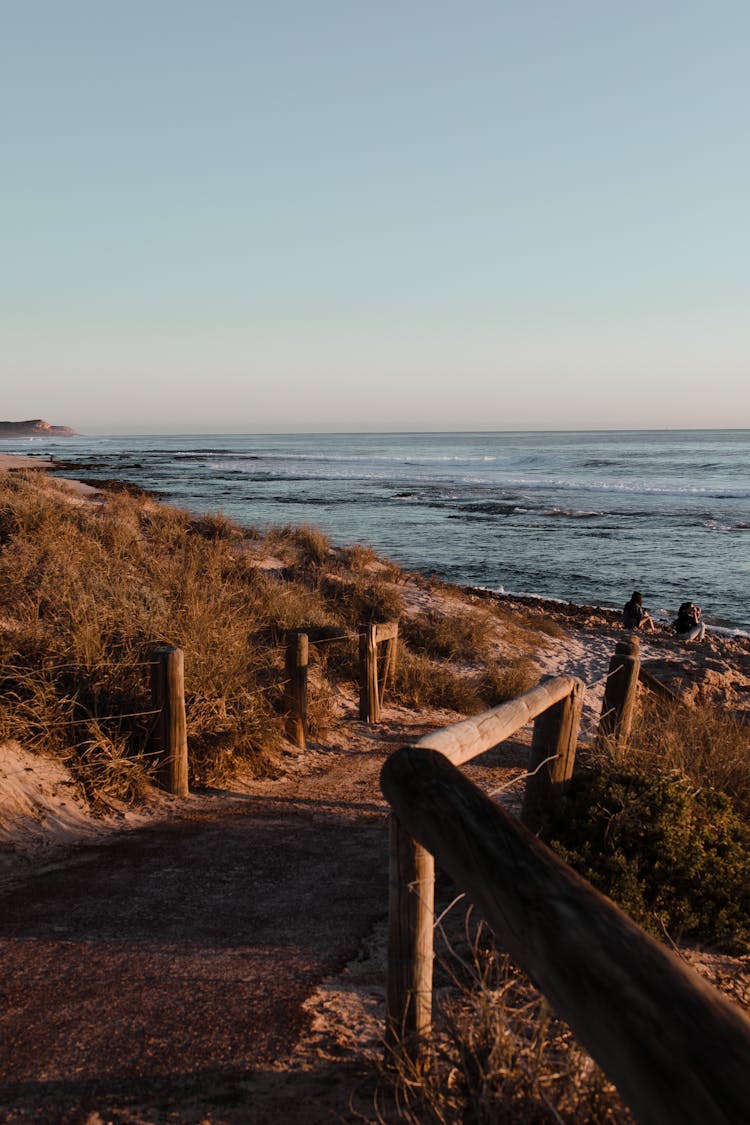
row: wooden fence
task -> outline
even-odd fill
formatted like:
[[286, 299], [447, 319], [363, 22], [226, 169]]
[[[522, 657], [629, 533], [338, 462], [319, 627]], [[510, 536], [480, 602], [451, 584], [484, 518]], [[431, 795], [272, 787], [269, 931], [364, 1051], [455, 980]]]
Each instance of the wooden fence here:
[[[529, 779], [524, 800], [524, 816], [537, 820], [547, 804], [571, 776], [583, 694], [583, 682], [567, 675], [544, 680], [530, 691], [487, 712], [423, 736], [412, 749], [436, 751], [456, 767], [488, 751], [536, 718], [532, 746], [533, 775]], [[387, 1041], [392, 1045], [403, 1042], [418, 1046], [428, 1035], [431, 1023], [433, 948], [434, 858], [405, 823], [400, 814], [390, 820], [388, 971], [387, 990]], [[387, 786], [388, 763], [382, 778], [383, 791], [395, 810], [395, 806]]]
[[[155, 739], [159, 756], [158, 776], [162, 787], [179, 797], [188, 795], [188, 752], [184, 678], [184, 654], [180, 648], [161, 646], [153, 650], [150, 657], [152, 702], [155, 715]], [[354, 639], [352, 634], [341, 634], [340, 630], [328, 627], [291, 630], [286, 633], [285, 656], [284, 703], [287, 737], [296, 746], [306, 749], [309, 649], [310, 644]], [[358, 634], [359, 640], [360, 720], [373, 723], [380, 722], [381, 704], [387, 684], [395, 674], [398, 637], [398, 622], [359, 625]], [[378, 647], [385, 644], [383, 664], [378, 668]]]
[[[361, 721], [376, 723], [380, 721], [382, 702], [386, 687], [395, 674], [397, 656], [398, 622], [364, 624], [358, 627], [360, 700], [359, 705], [359, 717]], [[305, 748], [307, 733], [307, 676], [310, 644], [317, 644], [333, 640], [347, 640], [349, 635], [336, 635], [330, 628], [306, 629], [287, 631], [285, 670], [286, 668], [285, 707], [287, 716], [286, 735], [299, 748]], [[378, 667], [378, 646], [385, 643], [383, 665]]]
[[[543, 845], [530, 830], [572, 774], [583, 684], [567, 675], [548, 680], [530, 691], [479, 716], [439, 730], [394, 753], [381, 773], [381, 787], [391, 806], [387, 1007], [387, 1040], [391, 1048], [419, 1055], [427, 1046], [431, 1022], [435, 859], [482, 912], [504, 948], [530, 976], [618, 1088], [638, 1120], [646, 1125], [723, 1125], [750, 1121], [750, 1022], [739, 1009], [657, 942]], [[487, 797], [456, 768], [506, 739], [533, 718], [536, 722], [521, 823]], [[625, 739], [640, 671], [637, 639], [619, 643], [607, 676], [599, 737]]]

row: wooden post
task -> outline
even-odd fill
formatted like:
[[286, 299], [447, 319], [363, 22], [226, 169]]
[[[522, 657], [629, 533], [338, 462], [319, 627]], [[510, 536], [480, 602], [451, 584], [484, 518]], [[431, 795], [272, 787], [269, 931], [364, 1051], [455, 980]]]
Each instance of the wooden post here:
[[641, 1125], [726, 1125], [748, 1121], [750, 1098], [750, 1021], [743, 1011], [692, 971], [679, 957], [653, 939], [467, 779], [440, 752], [408, 746], [391, 755], [381, 772], [381, 787], [403, 829], [433, 854], [438, 864], [471, 899], [497, 935], [499, 944], [530, 976], [616, 1086]]
[[184, 684], [184, 655], [183, 650], [169, 646], [162, 646], [153, 650], [151, 656], [151, 690], [154, 709], [160, 712], [157, 723], [157, 741], [160, 753], [160, 764], [159, 775], [162, 786], [175, 795], [184, 797], [188, 795], [188, 757]]
[[417, 843], [404, 829], [395, 816], [390, 816], [389, 905], [386, 1042], [390, 1050], [403, 1049], [415, 1059], [422, 1054], [430, 1031], [432, 1007], [434, 901], [434, 861], [432, 855]]
[[381, 709], [387, 685], [393, 682], [395, 675], [397, 657], [398, 637], [398, 622], [386, 625], [378, 626], [376, 636], [377, 642], [384, 641], [384, 652], [381, 673], [379, 679], [379, 697]]
[[637, 637], [630, 638], [616, 643], [615, 652], [611, 660], [604, 692], [600, 721], [597, 736], [597, 743], [600, 747], [612, 742], [617, 749], [625, 749], [629, 739], [637, 693], [640, 663], [640, 643]]
[[360, 694], [359, 717], [361, 721], [375, 723], [380, 722], [380, 706], [377, 667], [377, 625], [373, 624], [359, 625]]
[[383, 697], [386, 693], [386, 688], [388, 684], [393, 682], [396, 675], [396, 658], [398, 650], [398, 636], [386, 640], [386, 650], [382, 660], [382, 674], [380, 678], [380, 703], [382, 704]]
[[287, 681], [285, 685], [286, 735], [293, 744], [302, 749], [306, 749], [307, 727], [307, 692], [309, 641], [307, 632], [289, 631], [286, 638], [285, 677]]
[[521, 820], [531, 832], [538, 832], [545, 815], [553, 803], [564, 790], [573, 773], [579, 727], [584, 695], [584, 683], [576, 679], [569, 695], [540, 714], [535, 720]]

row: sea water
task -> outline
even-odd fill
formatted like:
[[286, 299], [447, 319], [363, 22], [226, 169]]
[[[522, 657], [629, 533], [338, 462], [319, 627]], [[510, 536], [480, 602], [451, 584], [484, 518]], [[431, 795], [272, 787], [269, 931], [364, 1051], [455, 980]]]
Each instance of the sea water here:
[[162, 494], [167, 500], [197, 512], [222, 511], [246, 525], [306, 524], [322, 528], [335, 544], [366, 543], [404, 566], [457, 583], [619, 608], [637, 588], [650, 610], [672, 617], [681, 601], [691, 599], [702, 605], [708, 623], [750, 630], [750, 430], [645, 432], [215, 435], [34, 439], [1, 443], [4, 452], [45, 453], [73, 464], [67, 475], [127, 480]]

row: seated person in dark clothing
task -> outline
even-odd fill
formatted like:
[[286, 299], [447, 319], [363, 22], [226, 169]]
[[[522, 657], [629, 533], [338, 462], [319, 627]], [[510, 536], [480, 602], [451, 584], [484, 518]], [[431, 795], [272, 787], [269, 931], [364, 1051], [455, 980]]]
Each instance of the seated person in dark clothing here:
[[642, 601], [642, 594], [636, 590], [623, 608], [623, 624], [626, 629], [638, 629], [642, 628], [653, 632], [655, 627], [653, 620], [643, 606]]
[[692, 602], [683, 602], [679, 608], [677, 617], [674, 623], [674, 629], [678, 639], [688, 642], [694, 640], [703, 640], [705, 633], [705, 626], [701, 619], [701, 609]]

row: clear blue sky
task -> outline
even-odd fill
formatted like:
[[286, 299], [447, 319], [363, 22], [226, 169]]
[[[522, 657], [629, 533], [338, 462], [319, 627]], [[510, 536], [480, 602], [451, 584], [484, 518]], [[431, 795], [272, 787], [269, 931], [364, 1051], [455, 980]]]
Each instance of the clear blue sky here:
[[87, 431], [587, 428], [591, 427], [750, 426], [750, 136], [750, 5], [746, 3], [583, 0], [461, 0], [275, 0], [0, 0], [3, 231], [0, 261], [0, 418], [43, 417]]

